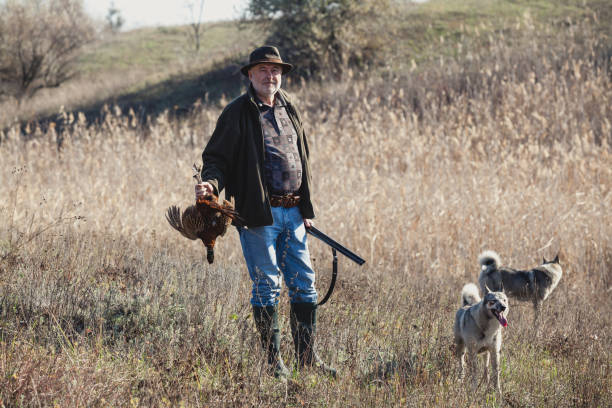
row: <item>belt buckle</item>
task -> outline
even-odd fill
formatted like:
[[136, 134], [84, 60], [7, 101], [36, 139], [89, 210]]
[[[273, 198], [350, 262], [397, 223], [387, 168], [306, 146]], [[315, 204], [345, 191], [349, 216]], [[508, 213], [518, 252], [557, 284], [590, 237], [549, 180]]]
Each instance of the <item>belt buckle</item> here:
[[290, 208], [290, 207], [292, 203], [292, 195], [288, 193], [282, 196], [281, 202], [283, 207], [286, 208]]

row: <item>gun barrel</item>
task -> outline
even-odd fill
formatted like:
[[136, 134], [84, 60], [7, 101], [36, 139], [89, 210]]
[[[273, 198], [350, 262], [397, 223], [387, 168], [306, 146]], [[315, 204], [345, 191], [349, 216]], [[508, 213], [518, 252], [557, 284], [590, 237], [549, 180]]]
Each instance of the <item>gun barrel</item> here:
[[312, 235], [325, 243], [338, 251], [359, 265], [365, 264], [365, 260], [357, 255], [325, 234], [313, 226], [310, 227], [305, 230]]

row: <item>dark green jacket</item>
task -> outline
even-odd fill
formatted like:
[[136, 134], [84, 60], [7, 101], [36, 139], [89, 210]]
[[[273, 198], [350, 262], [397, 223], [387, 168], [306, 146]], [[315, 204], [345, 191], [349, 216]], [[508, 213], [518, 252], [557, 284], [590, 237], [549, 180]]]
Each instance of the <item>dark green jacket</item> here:
[[[214, 131], [202, 154], [203, 164], [201, 180], [210, 182], [216, 190], [217, 194], [226, 189], [226, 198], [234, 197], [236, 210], [246, 221], [246, 225], [250, 227], [269, 225], [273, 223], [268, 191], [264, 177], [264, 167], [265, 151], [263, 133], [253, 88], [250, 86], [248, 91], [228, 104], [219, 117]], [[302, 164], [302, 183], [298, 193], [301, 197], [299, 208], [303, 218], [315, 218], [311, 199], [311, 177], [308, 160], [309, 153], [308, 146], [301, 119], [290, 99], [283, 90], [278, 90], [280, 97], [285, 100], [288, 114], [297, 132], [298, 138], [298, 148]]]

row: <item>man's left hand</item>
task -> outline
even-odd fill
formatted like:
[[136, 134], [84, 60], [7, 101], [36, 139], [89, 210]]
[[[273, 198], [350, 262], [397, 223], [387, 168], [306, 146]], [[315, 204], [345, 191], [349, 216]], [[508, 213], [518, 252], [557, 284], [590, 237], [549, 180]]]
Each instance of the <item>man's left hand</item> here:
[[309, 228], [313, 226], [314, 226], [314, 222], [310, 219], [308, 219], [304, 218], [303, 220], [305, 228]]

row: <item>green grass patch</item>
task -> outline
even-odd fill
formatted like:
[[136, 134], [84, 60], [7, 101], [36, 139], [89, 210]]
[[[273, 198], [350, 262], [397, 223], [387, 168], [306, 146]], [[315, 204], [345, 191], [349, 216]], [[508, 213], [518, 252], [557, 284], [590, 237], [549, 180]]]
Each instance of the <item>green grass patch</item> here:
[[170, 67], [178, 65], [186, 59], [199, 63], [203, 61], [217, 60], [243, 50], [236, 44], [244, 44], [246, 49], [251, 41], [258, 39], [261, 35], [253, 24], [239, 24], [235, 22], [218, 22], [203, 25], [200, 50], [196, 53], [194, 45], [189, 39], [189, 32], [191, 28], [187, 26], [144, 28], [111, 35], [106, 39], [94, 45], [83, 54], [76, 69], [85, 75], [134, 69], [146, 72], [152, 72], [166, 71]]

